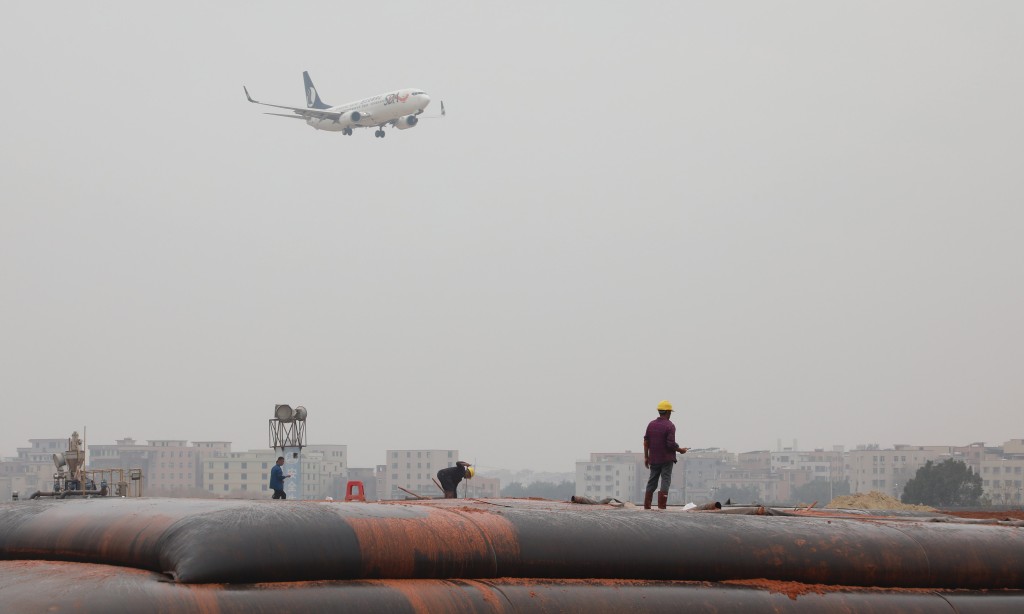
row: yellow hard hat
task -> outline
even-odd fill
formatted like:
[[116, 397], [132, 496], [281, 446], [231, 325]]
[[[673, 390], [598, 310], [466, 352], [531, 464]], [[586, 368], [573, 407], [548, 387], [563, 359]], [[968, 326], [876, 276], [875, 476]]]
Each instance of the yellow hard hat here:
[[471, 466], [467, 466], [466, 469], [466, 477], [467, 479], [471, 479], [474, 477], [475, 473], [475, 468]]
[[673, 411], [672, 404], [667, 400], [663, 400], [658, 403], [657, 409], [660, 411]]

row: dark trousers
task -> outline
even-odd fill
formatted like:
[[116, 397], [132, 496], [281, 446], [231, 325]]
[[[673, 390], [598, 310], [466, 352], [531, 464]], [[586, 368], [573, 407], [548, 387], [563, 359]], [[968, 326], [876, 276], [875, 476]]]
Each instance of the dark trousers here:
[[287, 499], [287, 496], [284, 490], [282, 490], [274, 489], [274, 494], [272, 498], [273, 499]]
[[671, 482], [671, 476], [674, 463], [671, 462], [656, 464], [650, 464], [650, 476], [646, 488], [646, 493], [652, 493], [658, 489], [658, 482], [660, 477], [661, 483], [661, 492], [668, 493]]
[[462, 479], [465, 470], [460, 466], [456, 466], [440, 470], [436, 475], [441, 485], [445, 498], [457, 498], [457, 488]]

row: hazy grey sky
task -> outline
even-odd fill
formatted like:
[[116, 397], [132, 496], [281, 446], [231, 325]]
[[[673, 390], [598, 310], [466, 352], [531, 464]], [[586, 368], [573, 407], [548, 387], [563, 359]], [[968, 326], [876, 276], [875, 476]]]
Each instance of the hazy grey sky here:
[[[267, 446], [267, 421], [276, 402], [306, 405], [310, 443], [347, 443], [355, 466], [381, 464], [387, 448], [456, 448], [483, 466], [568, 471], [591, 451], [637, 450], [659, 399], [673, 400], [683, 445], [746, 451], [798, 440], [802, 448], [861, 443], [961, 444], [1021, 437], [1024, 402], [1024, 118], [1024, 4], [1017, 2], [587, 2], [441, 3], [395, 1], [362, 6], [340, 3], [12, 3], [0, 23], [0, 200], [0, 397], [8, 408], [0, 455], [11, 455], [31, 437], [63, 437], [87, 424], [90, 443], [112, 443], [115, 438], [231, 440], [237, 450]], [[323, 100], [336, 104], [404, 87], [422, 88], [447, 106], [448, 116], [377, 140], [367, 129], [347, 137], [267, 115], [244, 100], [242, 84], [260, 101], [303, 106], [301, 71], [309, 69]]]

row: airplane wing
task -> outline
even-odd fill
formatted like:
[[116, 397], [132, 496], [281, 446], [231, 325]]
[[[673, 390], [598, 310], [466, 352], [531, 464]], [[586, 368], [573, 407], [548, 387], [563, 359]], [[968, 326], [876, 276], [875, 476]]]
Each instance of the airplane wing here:
[[339, 120], [343, 113], [341, 113], [309, 108], [299, 108], [260, 102], [252, 98], [249, 94], [246, 87], [242, 87], [249, 102], [260, 105], [289, 110], [296, 114], [295, 116], [285, 114], [269, 113], [267, 114], [289, 117], [294, 117], [302, 119], [314, 118]]

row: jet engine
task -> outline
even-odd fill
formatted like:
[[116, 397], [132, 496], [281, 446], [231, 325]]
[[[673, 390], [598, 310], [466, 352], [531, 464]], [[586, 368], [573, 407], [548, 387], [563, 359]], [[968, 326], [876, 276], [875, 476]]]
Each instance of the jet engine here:
[[397, 129], [402, 130], [406, 129], [411, 128], [417, 125], [419, 121], [416, 115], [409, 115], [399, 118], [394, 124]]

